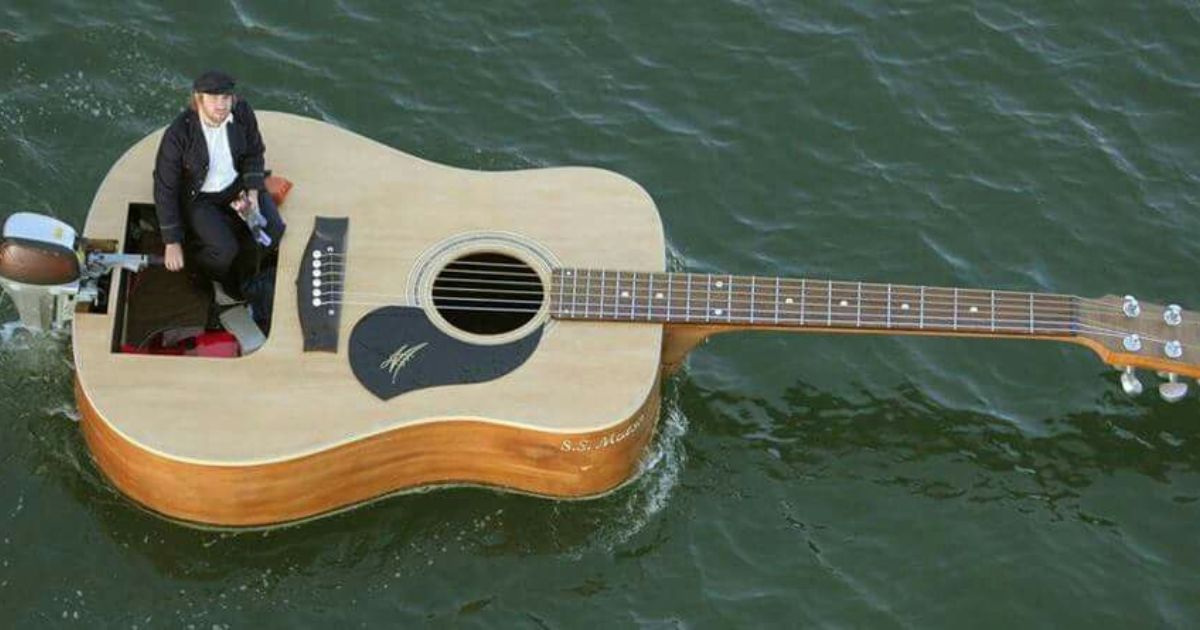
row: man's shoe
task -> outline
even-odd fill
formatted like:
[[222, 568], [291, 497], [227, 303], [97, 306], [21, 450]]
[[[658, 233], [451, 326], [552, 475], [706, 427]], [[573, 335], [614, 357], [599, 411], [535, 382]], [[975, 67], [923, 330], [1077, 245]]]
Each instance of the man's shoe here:
[[230, 306], [244, 303], [245, 300], [236, 298], [229, 295], [225, 290], [221, 282], [213, 280], [212, 283], [214, 294], [214, 301], [220, 306]]

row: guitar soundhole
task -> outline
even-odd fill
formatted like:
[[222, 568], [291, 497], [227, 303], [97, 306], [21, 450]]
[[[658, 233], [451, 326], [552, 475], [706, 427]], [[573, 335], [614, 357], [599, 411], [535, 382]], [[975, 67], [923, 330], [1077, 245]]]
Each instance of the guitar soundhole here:
[[448, 323], [466, 332], [483, 335], [496, 335], [516, 330], [531, 320], [540, 309], [544, 296], [541, 278], [529, 265], [514, 257], [499, 253], [484, 252], [461, 256], [445, 266], [435, 278], [432, 289], [433, 304], [437, 311]]

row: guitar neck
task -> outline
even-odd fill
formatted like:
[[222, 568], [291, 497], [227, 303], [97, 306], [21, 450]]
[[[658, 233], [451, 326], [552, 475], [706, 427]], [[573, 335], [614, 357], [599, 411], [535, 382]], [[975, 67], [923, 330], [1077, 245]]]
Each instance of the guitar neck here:
[[654, 273], [588, 269], [554, 269], [548, 297], [553, 318], [568, 320], [641, 322], [718, 327], [789, 329], [814, 329], [839, 332], [878, 332], [1037, 337], [1071, 337], [1079, 330], [1079, 300], [1074, 296], [1040, 293], [720, 274], [659, 272]]

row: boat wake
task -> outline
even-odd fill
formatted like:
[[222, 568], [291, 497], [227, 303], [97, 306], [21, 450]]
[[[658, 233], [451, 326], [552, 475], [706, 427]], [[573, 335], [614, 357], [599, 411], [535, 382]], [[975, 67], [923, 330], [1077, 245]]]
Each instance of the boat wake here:
[[6, 346], [11, 343], [18, 330], [21, 330], [20, 322], [13, 321], [0, 324], [0, 343]]
[[686, 462], [686, 453], [683, 440], [690, 424], [679, 401], [679, 385], [673, 380], [666, 385], [663, 395], [662, 414], [657, 435], [643, 457], [639, 472], [628, 486], [612, 495], [605, 526], [599, 528], [593, 541], [597, 547], [610, 550], [627, 543], [640, 534], [669, 503]]

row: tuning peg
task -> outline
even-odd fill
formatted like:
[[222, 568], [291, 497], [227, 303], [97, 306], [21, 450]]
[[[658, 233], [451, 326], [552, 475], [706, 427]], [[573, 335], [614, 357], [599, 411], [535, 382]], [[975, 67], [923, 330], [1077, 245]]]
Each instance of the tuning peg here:
[[1168, 380], [1159, 385], [1159, 393], [1163, 400], [1169, 402], [1176, 402], [1180, 400], [1187, 394], [1188, 388], [1187, 383], [1178, 380], [1177, 374], [1172, 373], [1167, 375]]
[[1170, 326], [1178, 326], [1182, 320], [1182, 310], [1180, 306], [1176, 304], [1171, 304], [1166, 307], [1163, 314], [1163, 319], [1166, 324]]
[[1138, 317], [1140, 313], [1140, 305], [1134, 296], [1130, 295], [1126, 295], [1124, 298], [1122, 308], [1123, 312], [1127, 317], [1132, 318]]
[[1133, 367], [1125, 367], [1120, 377], [1120, 380], [1123, 391], [1130, 396], [1135, 396], [1140, 395], [1143, 391], [1143, 384], [1137, 376]]

